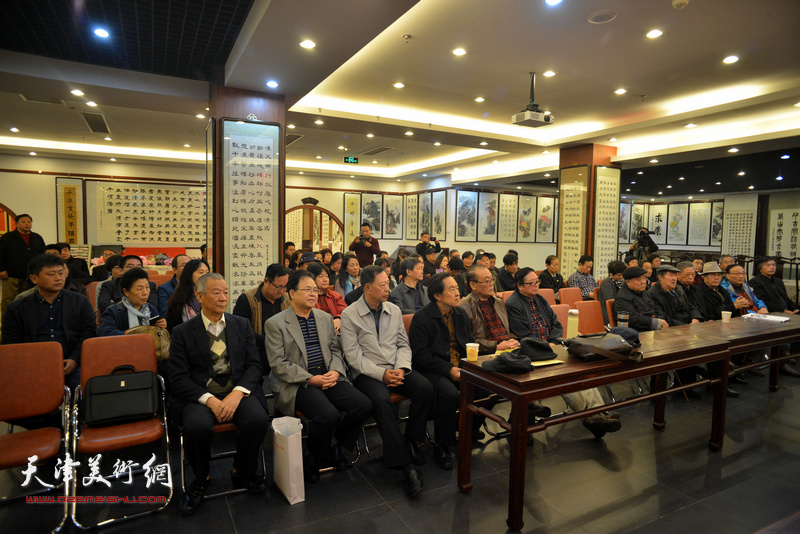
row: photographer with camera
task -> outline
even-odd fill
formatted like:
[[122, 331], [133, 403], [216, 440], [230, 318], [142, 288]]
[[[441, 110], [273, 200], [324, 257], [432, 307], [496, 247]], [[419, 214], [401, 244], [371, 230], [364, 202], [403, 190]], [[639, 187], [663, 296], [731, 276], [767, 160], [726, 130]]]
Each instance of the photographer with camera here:
[[380, 248], [378, 240], [371, 236], [371, 225], [367, 222], [363, 222], [361, 226], [361, 232], [349, 246], [349, 250], [354, 252], [359, 262], [360, 267], [363, 268], [373, 264], [375, 255], [380, 254]]
[[648, 229], [643, 227], [638, 231], [638, 239], [630, 246], [631, 255], [638, 260], [640, 266], [645, 261], [652, 261], [653, 255], [657, 252], [659, 248], [650, 237]]
[[[441, 246], [437, 238], [434, 237], [432, 238], [429, 232], [421, 232], [421, 242], [417, 244], [415, 248], [417, 252], [421, 257], [425, 257], [428, 253], [428, 247], [433, 245], [434, 249], [433, 251], [437, 254], [441, 252]], [[433, 243], [430, 242], [433, 240]]]

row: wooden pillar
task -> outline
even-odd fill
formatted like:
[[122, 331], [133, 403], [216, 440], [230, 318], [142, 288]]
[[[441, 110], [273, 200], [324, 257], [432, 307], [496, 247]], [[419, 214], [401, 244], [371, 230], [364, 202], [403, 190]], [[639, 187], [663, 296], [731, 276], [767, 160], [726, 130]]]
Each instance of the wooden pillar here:
[[[221, 119], [232, 119], [278, 123], [281, 127], [281, 132], [285, 133], [285, 119], [286, 105], [284, 96], [228, 87], [224, 85], [224, 66], [216, 68], [214, 80], [210, 83], [209, 98], [209, 112], [215, 124], [214, 136], [213, 183], [214, 205], [213, 209], [214, 225], [214, 235], [210, 237], [214, 271], [224, 274], [224, 260], [226, 252], [226, 244], [223, 239], [226, 222], [223, 217], [223, 185]], [[275, 209], [273, 225], [278, 228], [280, 244], [285, 241], [285, 135], [281, 135], [279, 155], [279, 202]]]

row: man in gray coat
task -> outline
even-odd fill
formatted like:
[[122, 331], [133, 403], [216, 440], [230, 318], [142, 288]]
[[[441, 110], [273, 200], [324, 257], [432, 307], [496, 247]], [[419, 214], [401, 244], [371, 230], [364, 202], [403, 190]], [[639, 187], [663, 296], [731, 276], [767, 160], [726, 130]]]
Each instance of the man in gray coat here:
[[[372, 402], [347, 381], [346, 368], [330, 314], [315, 308], [318, 296], [318, 289], [313, 275], [306, 270], [298, 270], [289, 277], [287, 288], [291, 306], [268, 319], [264, 325], [266, 350], [272, 371], [270, 375], [270, 386], [277, 399], [276, 409], [284, 415], [293, 416], [299, 411], [309, 421], [308, 436], [308, 454], [304, 467], [307, 480], [313, 482], [319, 480], [319, 465], [343, 468], [351, 466], [342, 450], [353, 451], [362, 426], [371, 413]], [[346, 414], [340, 423], [339, 412]], [[330, 444], [335, 433], [336, 445]]]

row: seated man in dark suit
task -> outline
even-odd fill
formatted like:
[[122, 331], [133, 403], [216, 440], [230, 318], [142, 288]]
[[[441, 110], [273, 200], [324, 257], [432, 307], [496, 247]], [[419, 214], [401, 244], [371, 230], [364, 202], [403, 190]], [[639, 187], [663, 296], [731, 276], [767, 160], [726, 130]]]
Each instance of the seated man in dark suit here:
[[67, 269], [64, 260], [59, 256], [44, 254], [32, 258], [28, 266], [29, 278], [36, 286], [35, 291], [11, 303], [2, 318], [2, 344], [7, 344], [52, 341], [60, 343], [63, 349], [65, 384], [73, 390], [80, 382], [80, 367], [81, 347], [84, 340], [96, 336], [96, 319], [89, 300], [85, 297], [76, 293], [64, 290]]
[[[298, 270], [289, 277], [287, 291], [291, 304], [289, 308], [269, 318], [264, 324], [265, 340], [271, 369], [270, 386], [276, 397], [276, 410], [285, 415], [294, 417], [297, 410], [309, 421], [308, 429], [307, 452], [304, 459], [305, 479], [311, 483], [319, 480], [319, 465], [343, 468], [352, 466], [343, 451], [354, 449], [363, 424], [371, 415], [372, 403], [366, 396], [351, 385], [347, 378], [347, 373], [332, 315], [317, 308], [318, 289], [315, 277], [308, 270]], [[331, 445], [335, 433], [336, 445]], [[340, 422], [340, 412], [345, 413]]]
[[228, 289], [223, 276], [209, 272], [196, 281], [196, 295], [202, 306], [201, 314], [173, 328], [169, 361], [170, 381], [170, 407], [173, 417], [182, 423], [187, 458], [195, 477], [180, 503], [181, 509], [190, 515], [202, 502], [209, 485], [209, 466], [214, 423], [233, 422], [238, 428], [239, 433], [231, 477], [235, 488], [245, 488], [252, 493], [263, 492], [267, 486], [266, 480], [257, 476], [257, 456], [270, 424], [266, 400], [260, 384], [262, 368], [252, 328], [246, 319], [225, 313], [228, 302]]
[[87, 284], [92, 282], [93, 280], [89, 272], [88, 264], [85, 260], [71, 256], [71, 247], [69, 243], [64, 242], [59, 244], [61, 256], [65, 261], [70, 271], [71, 278], [74, 282], [85, 286]]
[[[539, 280], [534, 269], [526, 267], [518, 270], [515, 276], [517, 288], [506, 302], [509, 326], [512, 333], [518, 338], [533, 337], [547, 341], [552, 344], [563, 336], [563, 328], [552, 309], [545, 299], [538, 294]], [[615, 432], [622, 429], [618, 414], [599, 413], [584, 418], [582, 423], [598, 440], [608, 432]], [[567, 405], [575, 412], [600, 406], [605, 404], [598, 389], [592, 389], [561, 395]]]
[[774, 258], [770, 257], [758, 258], [755, 264], [755, 269], [757, 273], [754, 277], [750, 279], [749, 284], [757, 296], [766, 306], [770, 312], [782, 312], [792, 314], [798, 314], [798, 308], [791, 300], [788, 296], [783, 280], [775, 276], [776, 270], [776, 262]]
[[[98, 311], [101, 315], [109, 305], [120, 302], [124, 296], [122, 290], [120, 283], [120, 279], [114, 279], [102, 285], [99, 291], [98, 302]], [[143, 268], [143, 264], [141, 258], [135, 255], [128, 255], [123, 257], [121, 264], [122, 273], [133, 268]], [[156, 286], [154, 282], [149, 282], [151, 292], [147, 301], [158, 309], [158, 294]]]
[[560, 267], [560, 261], [558, 257], [554, 255], [551, 255], [546, 258], [546, 269], [541, 272], [540, 278], [540, 288], [545, 289], [551, 289], [554, 291], [556, 299], [559, 300], [559, 291], [566, 286], [563, 276], [559, 273]]
[[623, 271], [624, 285], [620, 288], [614, 303], [614, 310], [619, 325], [619, 313], [628, 313], [628, 327], [641, 332], [668, 328], [669, 324], [663, 317], [662, 312], [657, 308], [650, 295], [646, 292], [647, 286], [647, 273], [642, 267], [628, 267]]
[[403, 314], [413, 314], [431, 301], [428, 296], [428, 290], [422, 283], [424, 276], [424, 264], [417, 258], [406, 258], [401, 264], [400, 270], [403, 276], [401, 282], [389, 293], [389, 302], [399, 306]]
[[117, 254], [113, 249], [105, 249], [102, 254], [103, 264], [97, 265], [92, 269], [91, 274], [93, 280], [100, 282], [107, 280], [111, 274], [111, 273], [106, 264], [109, 258]]

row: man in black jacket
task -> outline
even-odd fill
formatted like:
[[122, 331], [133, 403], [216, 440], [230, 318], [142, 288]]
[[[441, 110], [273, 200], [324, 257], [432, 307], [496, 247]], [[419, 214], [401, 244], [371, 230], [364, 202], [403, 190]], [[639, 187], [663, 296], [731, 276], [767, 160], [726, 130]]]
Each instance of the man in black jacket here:
[[760, 258], [756, 263], [756, 270], [757, 274], [749, 281], [750, 286], [753, 290], [758, 298], [764, 302], [770, 312], [782, 312], [792, 314], [798, 313], [798, 308], [788, 297], [783, 280], [775, 276], [776, 270], [776, 262], [774, 258], [770, 257]]
[[694, 284], [696, 275], [693, 263], [690, 260], [677, 263], [676, 268], [680, 271], [677, 275], [678, 287], [682, 288], [689, 303], [700, 309], [700, 304], [698, 298], [698, 293], [697, 286]]
[[437, 238], [434, 242], [435, 243], [431, 244], [431, 237], [429, 232], [421, 232], [421, 242], [417, 244], [415, 248], [417, 253], [422, 257], [425, 257], [427, 253], [429, 247], [433, 247], [436, 254], [441, 253], [441, 246]]
[[96, 336], [96, 327], [95, 316], [90, 303], [86, 297], [73, 292], [63, 290], [66, 279], [67, 266], [60, 256], [42, 254], [32, 259], [29, 266], [30, 279], [36, 286], [36, 290], [30, 294], [12, 302], [3, 316], [2, 327], [2, 344], [26, 343], [52, 341], [60, 343], [63, 349], [65, 384], [73, 390], [80, 382], [81, 347], [84, 340]]
[[[517, 288], [506, 302], [509, 328], [512, 334], [521, 340], [526, 337], [534, 337], [548, 341], [552, 344], [563, 336], [563, 329], [555, 313], [545, 299], [538, 294], [539, 280], [534, 269], [527, 267], [518, 270], [515, 276]], [[599, 413], [583, 419], [583, 425], [599, 439], [608, 432], [614, 432], [622, 429], [618, 414]], [[563, 399], [572, 410], [576, 412], [603, 405], [604, 402], [598, 388], [562, 395]]]
[[69, 243], [64, 242], [62, 243], [58, 243], [60, 250], [60, 254], [66, 263], [73, 281], [78, 284], [84, 285], [91, 283], [93, 280], [89, 272], [88, 263], [84, 260], [71, 256], [71, 247]]
[[433, 384], [436, 397], [434, 404], [434, 428], [436, 443], [434, 450], [434, 461], [443, 469], [451, 470], [453, 466], [450, 448], [456, 445], [457, 413], [459, 401], [458, 383], [460, 379], [460, 370], [459, 359], [466, 357], [466, 344], [473, 342], [470, 322], [465, 310], [459, 307], [460, 297], [456, 281], [448, 273], [438, 273], [431, 278], [428, 290], [433, 300], [413, 316], [409, 332], [409, 340], [412, 352], [412, 368], [426, 378]]
[[699, 323], [703, 320], [702, 312], [694, 304], [689, 302], [682, 287], [678, 287], [677, 279], [678, 269], [670, 265], [662, 265], [657, 271], [658, 283], [652, 285], [647, 292], [664, 318], [670, 326]]
[[614, 312], [617, 316], [619, 322], [619, 313], [628, 313], [628, 326], [640, 332], [663, 329], [669, 326], [663, 315], [657, 308], [650, 295], [646, 292], [647, 280], [646, 271], [640, 267], [629, 267], [622, 273], [625, 283], [620, 289], [614, 303]]
[[16, 230], [5, 233], [0, 239], [0, 281], [2, 281], [2, 299], [0, 303], [0, 315], [5, 315], [8, 304], [15, 299], [18, 293], [30, 287], [27, 271], [29, 261], [33, 258], [44, 253], [45, 243], [40, 235], [31, 231], [32, 225], [32, 217], [26, 213], [16, 216]]
[[721, 311], [727, 311], [731, 312], [733, 318], [740, 316], [740, 310], [736, 308], [727, 291], [721, 288], [721, 283], [723, 274], [717, 262], [708, 262], [703, 265], [702, 272], [702, 281], [698, 286], [698, 300], [699, 306], [705, 321], [716, 320], [721, 320]]
[[516, 287], [514, 276], [518, 269], [518, 256], [512, 253], [508, 253], [503, 258], [504, 267], [500, 268], [497, 274], [497, 277], [504, 291], [513, 291]]
[[[123, 295], [119, 277], [106, 282], [101, 286], [98, 297], [98, 312], [102, 314], [108, 306], [114, 303], [121, 302]], [[121, 263], [121, 269], [123, 273], [133, 268], [143, 268], [142, 260], [139, 256], [133, 255], [125, 255]], [[150, 295], [148, 298], [148, 302], [158, 309], [158, 293], [154, 282], [149, 281], [150, 291]]]

